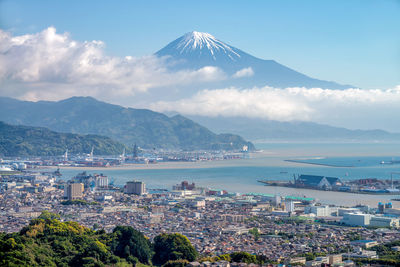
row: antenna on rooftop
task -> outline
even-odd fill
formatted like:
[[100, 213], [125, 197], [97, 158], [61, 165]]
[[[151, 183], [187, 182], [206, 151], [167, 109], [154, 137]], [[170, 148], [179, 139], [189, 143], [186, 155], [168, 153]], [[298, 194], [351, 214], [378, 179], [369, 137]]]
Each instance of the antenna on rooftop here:
[[391, 188], [394, 189], [393, 175], [396, 174], [400, 174], [400, 172], [391, 172]]

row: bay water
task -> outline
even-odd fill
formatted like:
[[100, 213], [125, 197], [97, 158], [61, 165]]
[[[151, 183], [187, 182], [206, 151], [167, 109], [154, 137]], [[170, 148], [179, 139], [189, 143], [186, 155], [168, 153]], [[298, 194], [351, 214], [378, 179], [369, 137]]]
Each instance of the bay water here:
[[[102, 168], [98, 169], [86, 168], [61, 168], [62, 179], [68, 179], [83, 171], [87, 171], [89, 174], [102, 173], [114, 181], [114, 185], [124, 185], [127, 181], [138, 180], [145, 182], [147, 188], [157, 188], [171, 189], [173, 185], [185, 180], [194, 183], [199, 186], [239, 193], [258, 193], [312, 197], [322, 203], [349, 206], [364, 204], [374, 207], [380, 202], [388, 202], [392, 199], [400, 197], [395, 195], [374, 195], [358, 194], [291, 188], [266, 186], [258, 182], [258, 180], [288, 180], [293, 179], [293, 175], [308, 174], [336, 177], [346, 180], [369, 178], [390, 179], [400, 179], [400, 164], [381, 164], [382, 161], [387, 162], [394, 160], [400, 160], [400, 144], [392, 143], [353, 143], [349, 144], [343, 143], [321, 143], [317, 144], [307, 143], [259, 143], [255, 145], [260, 151], [256, 153], [251, 153], [249, 158], [233, 160], [189, 163], [160, 163], [149, 166], [144, 166], [140, 164], [132, 165], [127, 168]], [[400, 202], [393, 201], [394, 207], [400, 207]], [[289, 162], [285, 160], [301, 161], [305, 163]], [[328, 166], [314, 164], [324, 164]]]

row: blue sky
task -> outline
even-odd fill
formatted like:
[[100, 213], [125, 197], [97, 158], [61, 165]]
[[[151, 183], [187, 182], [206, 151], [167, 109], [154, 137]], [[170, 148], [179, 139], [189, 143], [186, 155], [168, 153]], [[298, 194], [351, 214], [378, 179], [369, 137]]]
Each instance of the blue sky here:
[[151, 54], [185, 33], [193, 30], [209, 32], [221, 40], [255, 56], [266, 59], [273, 59], [296, 70], [313, 77], [366, 88], [392, 88], [400, 84], [400, 1], [393, 0], [371, 1], [367, 0], [319, 1], [167, 1], [21, 1], [2, 0], [0, 4], [0, 28], [16, 35], [39, 32], [51, 26], [55, 27], [58, 33], [69, 32], [72, 39], [83, 41], [100, 40], [106, 43], [106, 53], [115, 56], [141, 56]]

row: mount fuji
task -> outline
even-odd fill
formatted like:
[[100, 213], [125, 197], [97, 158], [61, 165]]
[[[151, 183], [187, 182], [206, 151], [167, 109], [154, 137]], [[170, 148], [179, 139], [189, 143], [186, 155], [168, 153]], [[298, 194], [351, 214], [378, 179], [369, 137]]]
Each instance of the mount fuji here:
[[[186, 85], [178, 90], [168, 90], [168, 96], [163, 95], [163, 97], [175, 98], [179, 96], [181, 100], [183, 95], [190, 96], [204, 89], [217, 89], [234, 87], [241, 90], [267, 86], [279, 88], [298, 87], [332, 89], [342, 90], [355, 87], [350, 85], [342, 85], [335, 82], [315, 79], [296, 71], [273, 60], [266, 60], [255, 57], [239, 49], [222, 42], [210, 34], [193, 31], [186, 34], [173, 41], [159, 51], [154, 55], [164, 58], [172, 70], [197, 70], [207, 67], [214, 67], [219, 69], [225, 74], [225, 78], [219, 81], [205, 81], [201, 84]], [[353, 130], [316, 123], [297, 121], [284, 122], [262, 118], [252, 118], [236, 116], [213, 116], [184, 114], [184, 115], [216, 132], [230, 132], [241, 135], [251, 140], [268, 140], [333, 141], [331, 140], [350, 142], [357, 141], [396, 140], [400, 134], [394, 134], [379, 130]]]
[[343, 85], [330, 81], [325, 81], [312, 78], [287, 67], [273, 60], [265, 60], [257, 58], [239, 49], [224, 43], [208, 33], [193, 31], [186, 34], [173, 41], [159, 51], [155, 53], [156, 56], [165, 57], [175, 71], [185, 69], [196, 70], [208, 66], [217, 67], [229, 76], [223, 81], [216, 84], [217, 87], [226, 86], [233, 86], [241, 88], [246, 88], [257, 86], [266, 86], [282, 88], [293, 87], [344, 89], [351, 87], [350, 85]]

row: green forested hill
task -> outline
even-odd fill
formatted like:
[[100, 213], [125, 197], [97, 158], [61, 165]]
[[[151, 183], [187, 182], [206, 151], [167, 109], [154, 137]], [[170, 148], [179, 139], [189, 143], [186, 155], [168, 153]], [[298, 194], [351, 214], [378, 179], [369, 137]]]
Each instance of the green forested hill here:
[[194, 261], [198, 254], [190, 242], [185, 236], [178, 234], [163, 234], [156, 237], [153, 244], [140, 232], [129, 226], [116, 226], [111, 234], [101, 230], [95, 231], [71, 221], [61, 222], [59, 215], [45, 211], [38, 218], [33, 220], [19, 232], [6, 234], [0, 232], [0, 266], [80, 266], [95, 267], [114, 266], [118, 267], [138, 266], [139, 263], [151, 265], [153, 257], [159, 266], [170, 260], [177, 260]]
[[15, 126], [0, 122], [0, 156], [26, 156], [30, 155], [41, 156], [62, 155], [67, 148], [72, 153], [89, 153], [93, 146], [95, 154], [106, 155], [110, 155], [121, 154], [125, 146], [107, 137], [95, 135], [83, 135], [64, 133], [58, 133], [42, 127], [19, 126]]
[[20, 101], [15, 99], [0, 97], [0, 120], [15, 125], [24, 125], [45, 127], [54, 131], [83, 134], [96, 134], [106, 136], [130, 146], [137, 145], [144, 148], [159, 148], [192, 150], [203, 149], [207, 150], [214, 149], [240, 149], [245, 145], [254, 150], [254, 145], [237, 135], [227, 134], [216, 134], [204, 127], [180, 115], [169, 117], [164, 114], [145, 109], [139, 109], [127, 108], [102, 102], [90, 97], [74, 97], [56, 102], [42, 101], [36, 102]]

